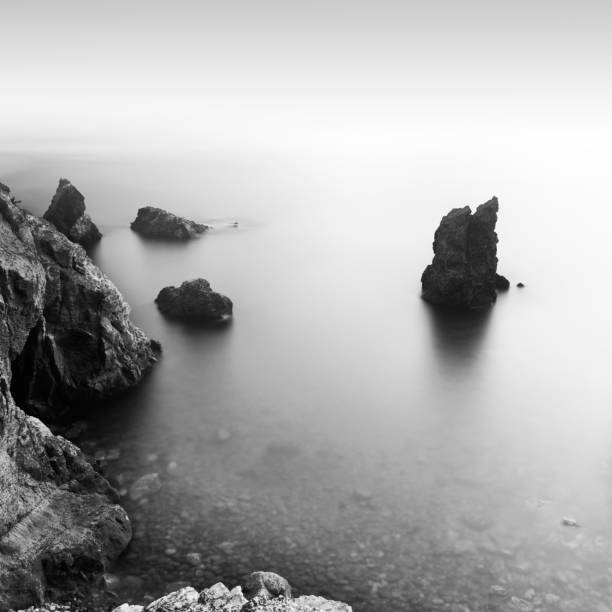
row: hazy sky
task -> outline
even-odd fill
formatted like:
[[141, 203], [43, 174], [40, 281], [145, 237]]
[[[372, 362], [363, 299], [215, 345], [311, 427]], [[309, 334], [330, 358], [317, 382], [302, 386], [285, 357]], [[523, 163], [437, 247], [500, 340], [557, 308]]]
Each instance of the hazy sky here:
[[609, 129], [612, 94], [612, 5], [608, 2], [431, 0], [415, 2], [307, 0], [131, 1], [2, 0], [0, 128], [4, 145], [52, 142], [209, 143], [239, 144], [312, 142], [353, 144], [366, 141], [385, 143], [419, 133], [441, 138], [450, 133], [468, 133], [475, 127], [492, 135], [532, 129], [596, 134]]

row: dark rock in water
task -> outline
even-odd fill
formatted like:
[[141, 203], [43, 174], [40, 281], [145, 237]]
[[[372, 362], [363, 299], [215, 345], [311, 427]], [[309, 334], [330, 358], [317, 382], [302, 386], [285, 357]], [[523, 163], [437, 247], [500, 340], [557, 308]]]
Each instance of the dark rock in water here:
[[232, 301], [227, 297], [212, 291], [208, 282], [203, 278], [183, 282], [180, 287], [165, 287], [159, 293], [155, 301], [160, 311], [167, 316], [188, 321], [224, 321], [232, 315], [233, 307]]
[[519, 288], [523, 288], [526, 286], [521, 282], [520, 282], [515, 285]]
[[495, 277], [495, 281], [496, 289], [500, 291], [505, 291], [509, 289], [510, 285], [510, 283], [508, 279], [502, 275], [496, 274]]
[[244, 595], [249, 601], [258, 598], [261, 600], [275, 599], [281, 597], [287, 599], [291, 599], [291, 587], [288, 581], [278, 574], [271, 572], [256, 571], [250, 574], [244, 586]]
[[195, 238], [209, 229], [209, 226], [192, 221], [178, 216], [159, 208], [148, 206], [139, 209], [136, 218], [131, 224], [132, 230], [140, 234], [148, 237], [178, 240], [186, 240]]
[[82, 248], [69, 240], [50, 223], [27, 214], [12, 203], [9, 192], [0, 192], [0, 610], [23, 607], [40, 600], [46, 587], [62, 585], [105, 570], [111, 561], [125, 548], [131, 537], [131, 525], [123, 509], [116, 505], [117, 494], [84, 454], [67, 439], [55, 436], [40, 420], [24, 413], [18, 406], [52, 417], [81, 402], [102, 397], [137, 383], [155, 358], [147, 337], [128, 320], [129, 308], [117, 290], [87, 256]]
[[422, 297], [432, 303], [461, 309], [477, 309], [489, 306], [496, 300], [496, 270], [497, 266], [496, 247], [498, 241], [495, 227], [497, 219], [498, 199], [494, 198], [479, 206], [473, 214], [469, 207], [453, 209], [444, 217], [435, 233], [433, 246], [434, 256], [432, 263], [425, 270], [422, 276]]
[[48, 209], [43, 217], [54, 224], [56, 228], [71, 240], [84, 246], [88, 246], [100, 240], [102, 235], [89, 216], [85, 212], [84, 196], [67, 179], [61, 178], [56, 192]]

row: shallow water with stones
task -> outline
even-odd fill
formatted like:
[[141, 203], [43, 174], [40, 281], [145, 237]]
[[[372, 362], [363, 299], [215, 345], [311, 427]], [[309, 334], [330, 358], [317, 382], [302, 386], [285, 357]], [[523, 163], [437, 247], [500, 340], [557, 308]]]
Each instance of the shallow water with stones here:
[[[399, 610], [505, 611], [510, 610], [611, 610], [612, 412], [607, 358], [611, 327], [608, 309], [606, 230], [599, 222], [610, 203], [601, 196], [601, 166], [552, 157], [536, 166], [531, 158], [490, 160], [483, 177], [484, 158], [373, 158], [366, 153], [350, 157], [260, 156], [212, 151], [195, 158], [172, 159], [100, 155], [6, 155], [1, 177], [32, 212], [44, 213], [60, 176], [67, 176], [85, 194], [88, 211], [105, 235], [91, 256], [114, 281], [132, 306], [134, 321], [165, 348], [161, 360], [138, 389], [97, 409], [67, 434], [98, 459], [121, 493], [134, 525], [134, 540], [102, 588], [105, 604], [156, 597], [182, 583], [202, 588], [220, 580], [233, 587], [253, 570], [268, 569], [288, 578], [298, 593], [316, 593], [351, 603], [356, 611]], [[433, 310], [419, 299], [419, 277], [431, 257], [431, 243], [438, 221], [451, 207], [484, 202], [494, 193], [499, 197], [499, 269], [513, 284], [488, 313], [460, 316]], [[166, 321], [152, 302], [161, 287], [201, 276], [235, 302], [235, 320], [227, 327], [199, 328]], [[128, 229], [139, 205], [154, 204], [216, 227], [200, 239], [183, 245], [144, 241]], [[129, 488], [141, 476], [157, 472], [162, 488], [138, 500], [130, 499]], [[593, 202], [588, 216], [572, 214], [577, 200]], [[563, 517], [576, 518], [579, 527], [563, 526]], [[563, 163], [573, 168], [558, 179]]]

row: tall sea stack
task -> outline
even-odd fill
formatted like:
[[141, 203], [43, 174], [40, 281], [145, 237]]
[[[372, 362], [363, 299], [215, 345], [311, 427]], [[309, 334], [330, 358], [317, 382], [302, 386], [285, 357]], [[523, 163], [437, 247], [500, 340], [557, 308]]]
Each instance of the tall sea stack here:
[[422, 297], [431, 303], [461, 309], [479, 309], [490, 306], [496, 300], [497, 236], [495, 230], [498, 208], [498, 199], [495, 197], [481, 205], [473, 213], [468, 206], [453, 209], [444, 217], [435, 233], [433, 246], [434, 256], [432, 263], [424, 270], [422, 277]]

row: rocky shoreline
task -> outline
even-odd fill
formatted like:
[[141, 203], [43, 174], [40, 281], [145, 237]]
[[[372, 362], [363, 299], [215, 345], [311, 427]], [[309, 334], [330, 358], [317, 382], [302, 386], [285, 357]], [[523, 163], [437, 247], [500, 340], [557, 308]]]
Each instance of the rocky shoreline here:
[[[49, 422], [69, 415], [73, 410], [86, 411], [91, 404], [137, 384], [156, 360], [160, 347], [130, 322], [128, 305], [109, 279], [91, 261], [82, 247], [71, 241], [49, 221], [32, 216], [19, 208], [8, 190], [0, 190], [0, 442], [0, 610], [44, 600], [46, 588], [57, 587], [104, 572], [129, 543], [132, 531], [128, 515], [118, 504], [118, 494], [100, 472], [96, 464], [65, 438], [54, 435], [38, 416]], [[62, 188], [71, 189], [66, 181]]]
[[[125, 603], [113, 609], [112, 612], [352, 612], [352, 608], [348, 604], [311, 595], [292, 597], [291, 587], [286, 579], [272, 572], [253, 572], [246, 581], [244, 587], [238, 586], [230, 589], [220, 582], [199, 592], [191, 586], [181, 588], [145, 605]], [[85, 609], [76, 605], [49, 604], [41, 606], [35, 606], [15, 612], [80, 612]]]
[[[125, 549], [133, 536], [130, 518], [118, 502], [121, 496], [103, 475], [102, 462], [83, 453], [73, 442], [52, 432], [44, 423], [65, 423], [58, 429], [72, 439], [71, 430], [79, 427], [72, 414], [86, 412], [95, 403], [138, 384], [160, 355], [161, 347], [130, 322], [128, 305], [111, 281], [95, 266], [83, 248], [102, 238], [99, 231], [84, 210], [84, 196], [66, 179], [62, 179], [43, 220], [25, 212], [3, 184], [0, 193], [0, 358], [0, 610], [79, 611], [108, 609], [108, 599], [96, 598], [95, 585], [106, 580], [112, 563]], [[201, 592], [186, 586], [157, 600], [140, 605], [125, 604], [116, 609], [120, 612], [273, 610], [351, 612], [348, 605], [313, 596], [292, 598], [288, 581], [270, 572], [255, 572], [242, 587], [229, 590], [221, 582]], [[232, 314], [231, 300], [211, 291], [207, 281], [197, 280], [196, 318], [223, 318]], [[129, 488], [129, 500], [138, 500], [160, 486], [158, 479], [143, 477]], [[193, 305], [189, 300], [186, 317], [192, 318]], [[207, 226], [194, 228], [185, 221], [198, 234]], [[44, 603], [48, 598], [59, 603]]]

